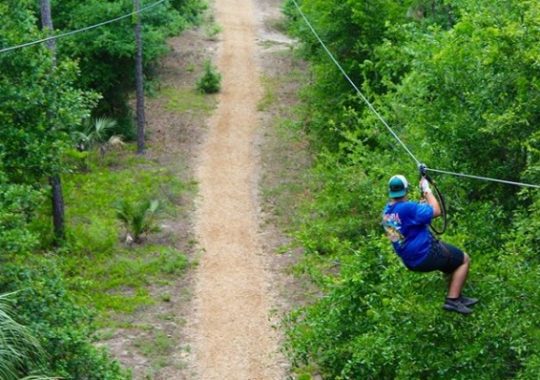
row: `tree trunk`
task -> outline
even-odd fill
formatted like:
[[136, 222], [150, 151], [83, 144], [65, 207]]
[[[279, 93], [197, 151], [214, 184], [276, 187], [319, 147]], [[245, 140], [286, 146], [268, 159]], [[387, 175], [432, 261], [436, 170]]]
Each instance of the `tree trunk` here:
[[[52, 208], [54, 232], [57, 242], [64, 239], [65, 235], [65, 228], [64, 205], [63, 193], [61, 179], [58, 174], [54, 174], [49, 177], [49, 182], [51, 186], [51, 192]], [[41, 0], [41, 16], [43, 29], [51, 32], [54, 30], [52, 18], [50, 0]], [[56, 40], [49, 40], [46, 44], [51, 53], [53, 64], [53, 70], [55, 69], [56, 63]], [[52, 120], [52, 115], [50, 117]]]
[[[54, 29], [52, 18], [51, 7], [50, 0], [41, 0], [41, 10], [42, 28], [51, 33]], [[56, 63], [56, 40], [53, 39], [46, 42], [47, 47], [48, 47], [52, 54], [55, 65]]]
[[63, 240], [65, 237], [65, 232], [64, 203], [62, 187], [61, 179], [59, 175], [54, 175], [49, 178], [52, 194], [52, 203], [53, 219], [54, 231], [57, 241]]
[[[139, 13], [136, 16], [135, 30], [136, 52], [135, 66], [136, 82], [136, 108], [137, 130], [137, 154], [144, 154], [145, 150], [145, 121], [144, 98], [143, 58], [143, 50], [141, 18]], [[134, 9], [137, 13], [140, 9], [140, 0], [134, 0]]]

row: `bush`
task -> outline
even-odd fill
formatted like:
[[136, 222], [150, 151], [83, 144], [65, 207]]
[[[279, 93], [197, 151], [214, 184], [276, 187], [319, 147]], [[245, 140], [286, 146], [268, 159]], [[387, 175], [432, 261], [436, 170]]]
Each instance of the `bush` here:
[[120, 200], [116, 206], [116, 217], [123, 223], [128, 235], [132, 237], [136, 243], [140, 243], [143, 236], [147, 233], [157, 231], [157, 226], [155, 226], [155, 216], [159, 207], [159, 201], [155, 200], [146, 200], [135, 203], [125, 200]]
[[197, 82], [197, 88], [200, 92], [208, 94], [216, 93], [220, 91], [221, 87], [221, 75], [213, 65], [210, 61], [206, 61], [205, 64], [204, 72], [202, 76]]
[[288, 323], [289, 349], [295, 365], [299, 366], [316, 363], [325, 379], [442, 379], [450, 377], [457, 379], [504, 379], [518, 377], [530, 379], [531, 368], [537, 368], [537, 359], [540, 349], [537, 322], [540, 316], [537, 284], [540, 279], [539, 265], [529, 266], [526, 259], [510, 255], [499, 257], [498, 261], [479, 257], [473, 260], [473, 270], [467, 290], [482, 297], [473, 316], [468, 318], [442, 311], [441, 307], [447, 284], [439, 273], [421, 274], [406, 271], [392, 251], [385, 237], [369, 236], [365, 244], [351, 255], [339, 260], [342, 274], [338, 280], [331, 281], [325, 290], [326, 296], [314, 304], [293, 313]]
[[[308, 255], [301, 268], [320, 287], [321, 299], [292, 313], [287, 321], [288, 349], [295, 366], [330, 379], [538, 379], [540, 345], [540, 293], [537, 285], [540, 280], [539, 246], [540, 204], [538, 193], [513, 187], [436, 175], [449, 207], [450, 227], [444, 239], [465, 249], [473, 259], [466, 292], [482, 300], [468, 318], [441, 310], [447, 285], [439, 273], [419, 274], [405, 270], [378, 226], [388, 178], [395, 173], [405, 174], [412, 181], [417, 174], [406, 153], [357, 97], [288, 1], [287, 11], [295, 34], [303, 41], [303, 55], [312, 62], [313, 83], [304, 90], [304, 119], [316, 160], [309, 187], [309, 203], [300, 209], [299, 226], [294, 235]], [[355, 2], [311, 0], [302, 3], [302, 7], [341, 64], [409, 148], [434, 167], [494, 177], [538, 182], [539, 145], [536, 133], [540, 112], [536, 87], [540, 80], [540, 72], [533, 62], [540, 57], [537, 47], [538, 29], [530, 35], [531, 26], [539, 23], [539, 2], [471, 0], [431, 3], [432, 7], [409, 2], [379, 1], [370, 8]]]
[[27, 374], [29, 367], [38, 367], [44, 362], [45, 354], [38, 342], [28, 329], [15, 321], [11, 316], [12, 312], [9, 302], [8, 295], [0, 295], [0, 377], [4, 380], [16, 380]]
[[104, 350], [93, 346], [90, 339], [95, 330], [93, 323], [93, 315], [89, 310], [78, 305], [66, 289], [62, 276], [52, 258], [34, 260], [25, 260], [24, 266], [18, 263], [3, 265], [0, 269], [0, 292], [17, 292], [14, 296], [14, 310], [20, 322], [26, 325], [37, 339], [47, 354], [47, 360], [39, 366], [29, 365], [29, 373], [38, 370], [50, 375], [70, 379], [105, 380], [122, 380], [131, 378]]
[[3, 255], [24, 252], [35, 247], [38, 242], [38, 236], [27, 229], [34, 211], [44, 195], [30, 186], [2, 183], [2, 174], [0, 171], [0, 251]]

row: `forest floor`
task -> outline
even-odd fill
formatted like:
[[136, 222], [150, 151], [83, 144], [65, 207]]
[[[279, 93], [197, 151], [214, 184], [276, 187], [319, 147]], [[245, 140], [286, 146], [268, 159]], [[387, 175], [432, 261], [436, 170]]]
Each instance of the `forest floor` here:
[[[177, 174], [182, 183], [196, 183], [197, 192], [187, 192], [178, 203], [178, 213], [161, 223], [160, 241], [188, 253], [195, 269], [177, 281], [155, 287], [151, 292], [160, 302], [140, 308], [108, 333], [104, 342], [123, 365], [132, 370], [135, 379], [284, 379], [289, 377], [289, 364], [281, 352], [282, 338], [279, 326], [281, 318], [291, 305], [301, 302], [303, 290], [288, 270], [298, 255], [283, 248], [288, 242], [281, 229], [295, 205], [281, 206], [292, 200], [297, 192], [292, 185], [308, 163], [305, 141], [283, 126], [285, 120], [292, 116], [304, 64], [293, 58], [291, 41], [282, 32], [281, 0], [215, 0], [213, 13], [201, 27], [170, 40], [171, 51], [159, 67], [156, 87], [147, 102], [149, 145], [147, 158]], [[195, 92], [195, 83], [206, 59], [213, 59], [223, 77], [221, 94], [207, 97]]]

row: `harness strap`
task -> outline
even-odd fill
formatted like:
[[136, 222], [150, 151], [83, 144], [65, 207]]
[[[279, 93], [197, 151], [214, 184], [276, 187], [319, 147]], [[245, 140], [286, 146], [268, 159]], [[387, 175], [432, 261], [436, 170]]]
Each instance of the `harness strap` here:
[[431, 231], [438, 235], [444, 234], [447, 228], [447, 211], [445, 199], [435, 182], [427, 173], [427, 168], [425, 164], [420, 164], [419, 166], [420, 176], [426, 179], [434, 189], [438, 201], [441, 209], [441, 215], [443, 220], [443, 224], [441, 229], [436, 228], [431, 222], [430, 227]]

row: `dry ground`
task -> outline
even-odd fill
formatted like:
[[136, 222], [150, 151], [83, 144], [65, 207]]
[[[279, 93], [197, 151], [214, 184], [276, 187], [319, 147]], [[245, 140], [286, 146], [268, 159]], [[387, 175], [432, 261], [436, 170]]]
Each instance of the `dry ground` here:
[[[280, 0], [220, 0], [215, 2], [217, 23], [224, 31], [210, 39], [207, 26], [170, 40], [171, 51], [159, 69], [159, 85], [154, 96], [146, 101], [149, 138], [149, 158], [176, 172], [185, 182], [196, 181], [199, 193], [196, 200], [189, 196], [181, 201], [177, 218], [162, 222], [164, 231], [161, 237], [177, 248], [188, 252], [199, 267], [173, 285], [156, 287], [153, 291], [157, 299], [166, 300], [140, 311], [123, 321], [126, 327], [112, 332], [106, 343], [126, 367], [131, 368], [136, 379], [284, 379], [290, 376], [288, 363], [280, 353], [281, 339], [279, 320], [291, 305], [302, 301], [302, 290], [287, 270], [294, 261], [297, 253], [280, 249], [288, 241], [282, 232], [295, 205], [282, 206], [294, 200], [299, 192], [293, 185], [301, 181], [301, 174], [309, 162], [304, 138], [280, 126], [285, 118], [293, 117], [299, 83], [302, 79], [303, 64], [291, 56], [292, 42], [281, 33]], [[193, 91], [204, 60], [210, 57], [217, 63], [223, 75], [223, 91], [217, 98], [198, 95]]]
[[[182, 34], [169, 40], [170, 52], [158, 68], [158, 80], [152, 85], [157, 87], [147, 96], [146, 103], [148, 159], [159, 162], [162, 166], [176, 173], [184, 183], [193, 183], [193, 163], [207, 130], [206, 123], [216, 103], [215, 97], [198, 94], [195, 89], [196, 80], [201, 74], [204, 61], [213, 57], [217, 48], [217, 40], [208, 36], [205, 26]], [[186, 341], [184, 329], [192, 296], [191, 273], [171, 285], [157, 285], [151, 290], [157, 304], [137, 310], [132, 316], [118, 316], [116, 325], [122, 327], [101, 333], [103, 341], [126, 368], [131, 369], [134, 380], [143, 379], [164, 380], [193, 378], [188, 370], [190, 348]], [[153, 238], [189, 254], [192, 263], [196, 266], [200, 250], [195, 241], [191, 219], [195, 192], [188, 192], [178, 203], [176, 217], [162, 221], [160, 235]]]

